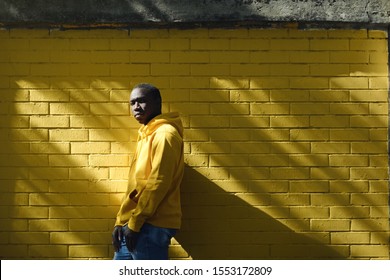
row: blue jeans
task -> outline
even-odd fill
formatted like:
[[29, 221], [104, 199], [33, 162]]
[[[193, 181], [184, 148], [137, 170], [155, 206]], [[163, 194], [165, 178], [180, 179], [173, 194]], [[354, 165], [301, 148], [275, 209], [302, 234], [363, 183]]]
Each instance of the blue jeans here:
[[124, 238], [122, 240], [121, 246], [118, 252], [115, 252], [114, 256], [114, 260], [168, 260], [168, 249], [170, 242], [171, 238], [176, 234], [177, 229], [170, 229], [158, 227], [145, 223], [141, 228], [136, 244], [135, 249], [132, 253], [127, 249], [126, 244]]

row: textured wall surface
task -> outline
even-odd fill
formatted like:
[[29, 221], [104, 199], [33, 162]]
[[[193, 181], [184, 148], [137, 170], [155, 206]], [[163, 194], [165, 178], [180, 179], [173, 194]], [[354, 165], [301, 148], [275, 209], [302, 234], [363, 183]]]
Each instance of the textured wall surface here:
[[134, 147], [138, 125], [129, 117], [128, 96], [133, 84], [150, 81], [162, 89], [165, 111], [181, 111], [185, 127], [185, 146], [186, 172], [183, 184], [183, 229], [171, 245], [171, 258], [218, 259], [389, 259], [388, 156], [388, 95], [387, 32], [371, 30], [221, 29], [196, 29], [190, 30], [160, 29], [128, 31], [111, 30], [67, 31], [13, 29], [0, 32], [0, 258], [45, 259], [112, 258], [111, 231], [126, 182], [129, 160]]
[[84, 25], [88, 26], [115, 25], [145, 26], [182, 24], [195, 26], [201, 24], [208, 25], [234, 23], [242, 23], [261, 24], [273, 22], [289, 22], [293, 21], [306, 22], [322, 22], [329, 23], [340, 22], [347, 23], [390, 24], [390, 2], [385, 0], [255, 0], [171, 0], [85, 0], [0, 0], [0, 23], [6, 25], [38, 26], [43, 25]]

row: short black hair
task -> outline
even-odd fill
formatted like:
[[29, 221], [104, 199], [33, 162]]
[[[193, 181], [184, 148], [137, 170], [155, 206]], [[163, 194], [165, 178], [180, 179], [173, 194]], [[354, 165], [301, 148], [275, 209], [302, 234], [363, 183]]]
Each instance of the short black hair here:
[[141, 91], [151, 95], [154, 100], [160, 104], [162, 103], [162, 99], [161, 96], [160, 91], [158, 88], [151, 84], [147, 83], [142, 83], [137, 85], [132, 89], [137, 89], [135, 88], [141, 89]]

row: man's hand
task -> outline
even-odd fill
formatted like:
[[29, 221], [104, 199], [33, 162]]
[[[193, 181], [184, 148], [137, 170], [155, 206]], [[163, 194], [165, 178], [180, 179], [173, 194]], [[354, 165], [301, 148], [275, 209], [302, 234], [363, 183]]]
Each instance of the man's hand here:
[[121, 242], [123, 237], [122, 232], [122, 226], [115, 226], [113, 231], [112, 234], [112, 243], [116, 252], [118, 252], [121, 246]]
[[136, 244], [138, 237], [139, 233], [132, 230], [126, 225], [124, 228], [123, 235], [125, 239], [127, 248], [131, 252], [133, 252], [136, 246]]

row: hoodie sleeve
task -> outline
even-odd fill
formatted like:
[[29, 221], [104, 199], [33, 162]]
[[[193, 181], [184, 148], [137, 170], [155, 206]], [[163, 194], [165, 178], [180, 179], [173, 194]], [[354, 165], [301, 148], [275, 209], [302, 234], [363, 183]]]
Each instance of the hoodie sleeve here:
[[128, 223], [129, 228], [137, 232], [138, 232], [146, 220], [150, 217], [154, 215], [161, 202], [163, 201], [167, 193], [171, 192], [173, 178], [181, 157], [182, 149], [182, 140], [169, 131], [163, 131], [156, 134], [153, 140], [151, 151], [152, 156], [151, 161], [152, 169], [144, 190], [140, 196], [136, 207], [133, 212]]

